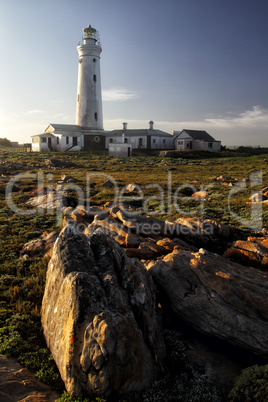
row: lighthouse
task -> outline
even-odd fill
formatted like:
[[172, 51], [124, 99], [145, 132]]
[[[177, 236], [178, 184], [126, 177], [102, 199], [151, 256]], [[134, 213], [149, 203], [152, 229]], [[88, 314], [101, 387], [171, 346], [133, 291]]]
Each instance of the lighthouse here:
[[77, 48], [79, 61], [78, 66], [78, 79], [77, 96], [76, 119], [76, 125], [86, 129], [85, 135], [100, 134], [103, 132], [102, 100], [101, 91], [100, 60], [100, 55], [102, 50], [97, 30], [89, 26], [83, 29], [83, 36], [82, 43], [78, 44]]

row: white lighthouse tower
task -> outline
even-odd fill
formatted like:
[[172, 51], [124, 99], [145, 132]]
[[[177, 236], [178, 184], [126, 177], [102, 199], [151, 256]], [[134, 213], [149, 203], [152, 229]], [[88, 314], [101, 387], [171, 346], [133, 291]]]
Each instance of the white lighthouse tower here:
[[87, 131], [84, 131], [84, 135], [97, 135], [103, 133], [102, 99], [101, 92], [100, 60], [100, 55], [102, 50], [97, 30], [89, 26], [83, 29], [83, 39], [82, 43], [78, 45], [77, 49], [79, 57], [78, 80], [76, 118], [76, 125], [81, 127]]

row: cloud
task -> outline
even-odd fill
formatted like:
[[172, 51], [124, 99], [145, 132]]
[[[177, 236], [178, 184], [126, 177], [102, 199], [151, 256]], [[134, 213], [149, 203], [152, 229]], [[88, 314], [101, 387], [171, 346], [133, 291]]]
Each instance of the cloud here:
[[251, 110], [244, 111], [237, 116], [223, 118], [205, 119], [204, 121], [209, 123], [217, 127], [230, 128], [235, 128], [239, 127], [248, 128], [252, 128], [256, 127], [264, 129], [268, 129], [268, 109], [262, 108], [259, 106], [253, 106]]
[[109, 88], [111, 89], [103, 90], [102, 93], [102, 100], [105, 101], [126, 101], [134, 99], [139, 98], [139, 94], [135, 92], [131, 91], [127, 89], [121, 88]]
[[36, 110], [32, 110], [25, 112], [25, 115], [34, 115], [46, 113], [46, 111], [38, 110], [40, 109], [34, 109]]

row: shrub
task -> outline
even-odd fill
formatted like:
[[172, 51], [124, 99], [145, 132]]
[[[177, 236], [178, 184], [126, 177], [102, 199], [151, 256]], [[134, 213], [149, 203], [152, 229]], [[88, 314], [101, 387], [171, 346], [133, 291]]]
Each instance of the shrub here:
[[239, 377], [235, 381], [234, 386], [229, 395], [229, 402], [246, 402], [261, 401], [263, 402], [268, 401], [268, 365], [258, 366], [259, 365], [254, 365], [243, 370]]

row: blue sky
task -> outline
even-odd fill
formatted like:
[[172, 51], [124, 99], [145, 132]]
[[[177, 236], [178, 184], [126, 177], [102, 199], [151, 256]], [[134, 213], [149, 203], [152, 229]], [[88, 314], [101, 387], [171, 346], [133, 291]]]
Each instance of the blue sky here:
[[104, 128], [108, 130], [121, 127], [124, 121], [128, 122], [128, 128], [138, 128], [147, 127], [150, 120], [155, 121], [155, 127], [171, 133], [185, 128], [206, 130], [225, 145], [255, 145], [268, 146], [268, 0], [60, 0], [0, 0], [0, 46], [2, 58], [0, 65], [0, 137], [29, 143], [31, 135], [43, 132], [49, 123], [75, 124], [78, 59], [76, 47], [82, 36], [82, 29], [90, 24], [99, 31], [103, 50], [101, 56], [101, 79], [102, 83]]

